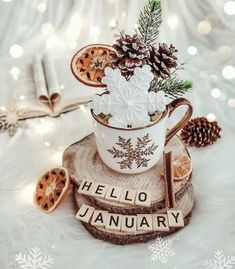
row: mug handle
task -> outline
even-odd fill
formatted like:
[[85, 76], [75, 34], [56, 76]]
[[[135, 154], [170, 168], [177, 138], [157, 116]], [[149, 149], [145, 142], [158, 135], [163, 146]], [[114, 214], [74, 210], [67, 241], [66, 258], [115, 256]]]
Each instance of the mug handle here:
[[169, 141], [180, 129], [184, 127], [184, 126], [188, 121], [191, 118], [193, 110], [191, 103], [186, 99], [184, 98], [179, 98], [174, 100], [169, 104], [168, 105], [168, 117], [170, 117], [174, 111], [174, 110], [180, 106], [185, 105], [188, 107], [187, 110], [179, 122], [168, 131], [166, 135], [165, 144], [166, 145]]

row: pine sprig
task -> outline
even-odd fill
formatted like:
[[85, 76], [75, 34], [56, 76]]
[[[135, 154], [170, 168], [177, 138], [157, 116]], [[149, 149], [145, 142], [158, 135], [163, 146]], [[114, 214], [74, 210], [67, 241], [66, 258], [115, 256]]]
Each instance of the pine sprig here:
[[151, 84], [149, 91], [153, 91], [156, 92], [162, 90], [171, 98], [174, 99], [179, 97], [183, 95], [192, 88], [192, 81], [188, 80], [183, 80], [179, 79], [175, 76], [172, 76], [172, 77], [162, 80], [154, 79]]
[[138, 21], [138, 33], [140, 36], [143, 42], [147, 45], [152, 45], [155, 43], [159, 33], [159, 28], [162, 21], [162, 12], [160, 0], [149, 0], [149, 1], [144, 8], [140, 13]]

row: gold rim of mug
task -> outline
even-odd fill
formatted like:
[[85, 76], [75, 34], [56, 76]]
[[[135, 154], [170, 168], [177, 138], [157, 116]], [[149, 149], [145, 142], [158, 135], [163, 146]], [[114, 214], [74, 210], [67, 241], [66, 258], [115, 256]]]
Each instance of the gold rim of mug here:
[[128, 131], [139, 130], [148, 128], [154, 125], [160, 121], [165, 118], [168, 113], [168, 105], [166, 109], [164, 112], [163, 112], [160, 118], [147, 125], [133, 128], [127, 128], [115, 127], [107, 124], [99, 120], [95, 114], [94, 115], [93, 109], [91, 109], [91, 113], [93, 117], [96, 121], [104, 126], [112, 129]]

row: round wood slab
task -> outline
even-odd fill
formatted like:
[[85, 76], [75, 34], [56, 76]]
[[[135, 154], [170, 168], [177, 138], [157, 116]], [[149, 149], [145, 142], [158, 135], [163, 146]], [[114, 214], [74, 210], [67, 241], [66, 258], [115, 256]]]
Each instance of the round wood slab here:
[[[63, 165], [68, 171], [71, 177], [78, 186], [84, 178], [85, 179], [99, 183], [103, 183], [124, 188], [146, 190], [151, 192], [151, 207], [144, 207], [133, 205], [128, 205], [117, 202], [89, 196], [86, 197], [92, 205], [104, 210], [107, 210], [113, 213], [127, 214], [146, 213], [154, 212], [160, 209], [164, 208], [165, 198], [165, 187], [164, 180], [161, 176], [162, 170], [162, 159], [152, 168], [145, 172], [138, 174], [129, 175], [127, 174], [122, 174], [112, 170], [104, 164], [99, 155], [96, 146], [94, 134], [91, 134], [80, 141], [72, 145], [66, 149], [63, 155]], [[182, 154], [186, 154], [190, 157], [188, 152], [184, 145], [178, 136], [174, 136], [165, 148], [165, 151], [172, 151], [173, 159]], [[174, 189], [176, 201], [181, 198], [191, 185], [191, 175], [182, 181], [174, 182]], [[191, 196], [192, 202], [193, 200], [193, 196]]]

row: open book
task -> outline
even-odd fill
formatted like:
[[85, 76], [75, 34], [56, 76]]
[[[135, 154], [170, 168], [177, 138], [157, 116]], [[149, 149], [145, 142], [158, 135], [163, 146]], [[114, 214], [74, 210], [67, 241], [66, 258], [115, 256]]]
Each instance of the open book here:
[[0, 97], [0, 106], [4, 107], [11, 103], [15, 104], [19, 110], [21, 118], [26, 118], [49, 115], [50, 116], [56, 116], [62, 113], [74, 110], [82, 104], [86, 104], [92, 97], [96, 93], [102, 93], [104, 90], [89, 87], [81, 83], [75, 79], [70, 70], [70, 57], [64, 56], [67, 58], [53, 60], [47, 53], [43, 58], [37, 55], [27, 63], [18, 62], [9, 64], [8, 62], [4, 68], [0, 73], [1, 86]]

